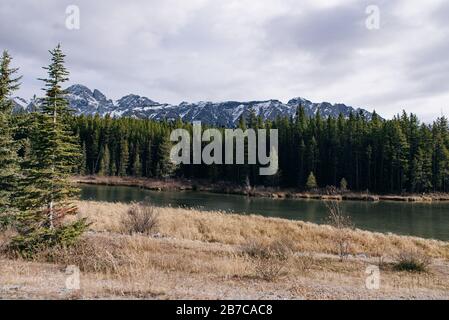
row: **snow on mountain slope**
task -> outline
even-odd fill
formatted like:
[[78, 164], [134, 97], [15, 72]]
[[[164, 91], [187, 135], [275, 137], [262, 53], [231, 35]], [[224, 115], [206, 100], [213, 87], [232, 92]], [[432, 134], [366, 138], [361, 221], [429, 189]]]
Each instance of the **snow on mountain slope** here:
[[[200, 121], [211, 125], [231, 127], [236, 125], [240, 117], [247, 117], [253, 109], [256, 115], [266, 119], [274, 120], [278, 116], [294, 116], [299, 105], [304, 107], [306, 115], [313, 116], [319, 111], [323, 117], [331, 116], [338, 117], [340, 113], [347, 117], [352, 113], [361, 113], [369, 120], [373, 114], [363, 109], [358, 109], [342, 104], [331, 104], [327, 102], [315, 103], [300, 97], [292, 99], [285, 104], [278, 100], [256, 101], [245, 102], [229, 101], [216, 103], [212, 102], [203, 102], [193, 103], [183, 102], [178, 105], [173, 105], [156, 102], [148, 98], [133, 94], [125, 96], [114, 102], [97, 89], [91, 90], [85, 86], [77, 84], [67, 88], [67, 99], [75, 114], [93, 115], [98, 114], [103, 117], [108, 114], [113, 117], [125, 117], [144, 118], [158, 120], [175, 120], [181, 118], [184, 122]], [[34, 98], [29, 103], [24, 99], [17, 97], [13, 99], [16, 112], [22, 110], [28, 111], [35, 110], [39, 104], [38, 99]]]

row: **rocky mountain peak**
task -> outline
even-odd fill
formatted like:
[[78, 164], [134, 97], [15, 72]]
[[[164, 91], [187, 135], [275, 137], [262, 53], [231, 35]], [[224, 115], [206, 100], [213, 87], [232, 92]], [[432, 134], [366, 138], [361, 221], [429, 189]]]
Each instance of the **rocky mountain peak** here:
[[[210, 125], [232, 127], [236, 125], [240, 117], [249, 115], [251, 111], [262, 118], [273, 120], [281, 116], [294, 117], [298, 106], [302, 105], [307, 116], [313, 116], [318, 112], [324, 117], [330, 116], [337, 117], [341, 114], [346, 118], [351, 113], [361, 113], [369, 119], [373, 114], [363, 109], [354, 108], [341, 103], [333, 104], [328, 102], [314, 103], [302, 97], [297, 97], [289, 100], [286, 104], [278, 100], [274, 99], [263, 101], [251, 101], [247, 102], [231, 101], [219, 102], [201, 101], [197, 103], [182, 102], [178, 105], [165, 104], [154, 101], [146, 97], [133, 94], [126, 95], [115, 102], [108, 98], [98, 89], [91, 90], [85, 86], [78, 83], [67, 88], [67, 93], [66, 97], [71, 107], [76, 114], [92, 115], [97, 114], [101, 116], [109, 115], [113, 117], [129, 117], [159, 120], [170, 120], [181, 119], [186, 122], [201, 121]], [[34, 99], [27, 104], [25, 99], [14, 97], [15, 108], [28, 111], [35, 110], [39, 103], [39, 99]]]

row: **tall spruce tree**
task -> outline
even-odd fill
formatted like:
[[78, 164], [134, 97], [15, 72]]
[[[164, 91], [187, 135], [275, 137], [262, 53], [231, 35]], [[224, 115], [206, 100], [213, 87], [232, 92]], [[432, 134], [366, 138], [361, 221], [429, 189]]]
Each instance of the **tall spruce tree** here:
[[162, 139], [159, 145], [158, 152], [159, 161], [157, 167], [156, 171], [158, 176], [163, 178], [167, 178], [173, 175], [178, 166], [171, 161], [170, 156], [170, 152], [172, 144], [168, 137], [167, 133], [162, 135]]
[[82, 176], [86, 175], [87, 173], [87, 157], [86, 146], [84, 142], [82, 145], [82, 152], [79, 164], [78, 170], [78, 174]]
[[70, 123], [71, 116], [67, 101], [64, 97], [65, 93], [61, 86], [68, 80], [68, 72], [64, 65], [65, 56], [59, 44], [55, 49], [49, 51], [51, 55], [51, 63], [48, 67], [44, 67], [48, 74], [48, 78], [41, 79], [45, 85], [44, 90], [46, 94], [42, 101], [41, 111], [33, 116], [37, 118], [36, 125], [32, 133], [30, 154], [24, 166], [25, 175], [18, 198], [21, 209], [20, 218], [17, 227], [20, 235], [13, 240], [13, 246], [25, 254], [32, 254], [43, 246], [66, 245], [73, 243], [87, 227], [86, 220], [78, 220], [69, 224], [64, 224], [62, 218], [67, 215], [76, 213], [77, 207], [71, 202], [78, 194], [78, 190], [69, 179], [75, 170], [80, 158], [80, 148], [76, 137], [71, 130]]
[[433, 166], [434, 186], [437, 190], [446, 191], [448, 190], [449, 178], [449, 145], [448, 122], [445, 117], [441, 117], [436, 120], [433, 127], [433, 139], [434, 147], [433, 162]]
[[142, 175], [142, 163], [139, 149], [137, 149], [136, 152], [134, 159], [133, 168], [133, 175], [136, 177], [141, 177]]
[[318, 187], [315, 176], [312, 171], [310, 173], [307, 180], [306, 186], [308, 190], [312, 190], [318, 188]]
[[147, 177], [152, 177], [153, 173], [152, 166], [152, 162], [153, 158], [152, 153], [153, 152], [152, 147], [152, 142], [151, 140], [145, 143], [145, 158], [144, 165], [145, 163], [144, 176]]
[[121, 176], [126, 176], [127, 174], [127, 170], [129, 163], [129, 151], [128, 142], [126, 139], [122, 139], [120, 145], [120, 153], [119, 164], [118, 175]]
[[13, 92], [19, 88], [19, 82], [21, 78], [16, 76], [18, 69], [10, 66], [12, 58], [5, 49], [2, 55], [0, 63], [0, 226], [5, 225], [13, 210], [12, 196], [17, 185], [18, 171], [17, 145], [13, 139], [13, 124], [11, 120], [11, 116], [13, 104], [10, 99]]
[[107, 144], [106, 144], [103, 149], [102, 154], [100, 166], [98, 174], [101, 176], [110, 175], [110, 152]]

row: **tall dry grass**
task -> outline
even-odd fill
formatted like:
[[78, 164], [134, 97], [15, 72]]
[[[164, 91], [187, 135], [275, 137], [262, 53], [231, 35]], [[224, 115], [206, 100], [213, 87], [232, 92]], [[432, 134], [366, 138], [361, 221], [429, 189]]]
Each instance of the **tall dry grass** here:
[[[364, 271], [368, 262], [361, 259], [350, 259], [343, 263], [322, 253], [338, 254], [335, 243], [338, 232], [335, 228], [296, 221], [193, 210], [168, 208], [154, 208], [158, 216], [158, 235], [132, 234], [123, 231], [123, 222], [131, 205], [120, 203], [79, 202], [80, 215], [92, 221], [91, 229], [76, 246], [69, 248], [54, 248], [40, 252], [32, 262], [0, 256], [0, 286], [20, 286], [20, 297], [61, 297], [61, 289], [64, 285], [64, 269], [71, 264], [81, 269], [81, 290], [68, 298], [130, 297], [137, 298], [234, 298], [238, 297], [265, 298], [272, 292], [280, 293], [282, 297], [290, 298], [290, 291], [302, 298], [367, 297], [374, 293], [363, 290]], [[387, 253], [394, 258], [398, 252], [417, 249], [422, 250], [436, 258], [448, 257], [448, 244], [444, 242], [350, 230], [352, 253], [363, 253], [374, 256]], [[413, 275], [388, 269], [382, 270], [383, 291], [395, 296], [405, 288], [418, 286], [422, 290], [436, 290], [431, 294], [444, 295], [449, 290], [447, 278], [447, 261], [440, 265], [431, 265], [432, 272]]]
[[[241, 215], [218, 212], [205, 212], [191, 209], [173, 208], [158, 208], [158, 229], [161, 235], [178, 239], [199, 240], [205, 242], [217, 242], [232, 245], [241, 245], [251, 239], [258, 239], [262, 241], [272, 241], [287, 238], [294, 242], [296, 251], [303, 252], [309, 252], [339, 254], [338, 249], [335, 245], [340, 236], [340, 231], [334, 227], [298, 221], [293, 221], [276, 218], [269, 218], [253, 215]], [[349, 254], [363, 254], [377, 257], [387, 255], [392, 257], [403, 251], [424, 251], [432, 258], [449, 258], [449, 243], [441, 241], [394, 235], [390, 235], [358, 230], [347, 230], [347, 238], [351, 245]], [[85, 201], [80, 201], [78, 205], [81, 217], [86, 217], [93, 223], [91, 227], [96, 231], [121, 232], [121, 221], [130, 207], [128, 204]]]

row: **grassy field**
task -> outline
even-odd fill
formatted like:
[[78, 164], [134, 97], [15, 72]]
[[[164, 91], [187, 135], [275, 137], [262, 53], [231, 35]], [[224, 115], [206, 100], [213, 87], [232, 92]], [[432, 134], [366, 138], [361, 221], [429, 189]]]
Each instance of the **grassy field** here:
[[[118, 203], [79, 202], [79, 216], [88, 218], [92, 223], [90, 230], [76, 247], [68, 249], [53, 249], [38, 254], [33, 261], [26, 261], [4, 254], [0, 259], [0, 298], [33, 298], [94, 299], [98, 298], [195, 299], [356, 299], [411, 299], [416, 298], [449, 299], [449, 243], [439, 241], [374, 233], [357, 230], [345, 230], [302, 222], [270, 218], [171, 208], [154, 208], [157, 225], [147, 234], [130, 234], [127, 216], [130, 205]], [[428, 256], [429, 264], [423, 272], [398, 271], [398, 255], [411, 252]], [[75, 265], [81, 270], [80, 290], [68, 290], [65, 285], [68, 275], [65, 267], [70, 265]], [[380, 266], [380, 287], [376, 290], [366, 289], [367, 266]], [[342, 258], [339, 244], [343, 238], [347, 255]], [[6, 235], [2, 234], [1, 242], [5, 242]]]

